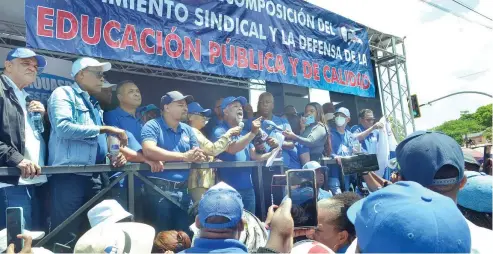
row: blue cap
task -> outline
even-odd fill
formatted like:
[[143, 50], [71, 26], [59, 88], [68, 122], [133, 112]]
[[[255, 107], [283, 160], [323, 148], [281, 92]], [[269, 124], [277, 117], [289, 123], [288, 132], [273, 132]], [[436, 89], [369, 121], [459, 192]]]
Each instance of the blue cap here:
[[[242, 220], [243, 204], [241, 196], [235, 189], [223, 182], [220, 182], [205, 192], [199, 203], [198, 211], [198, 215], [200, 223], [203, 228], [216, 229], [224, 229], [236, 226]], [[207, 219], [214, 216], [226, 217], [229, 221], [225, 223], [218, 224], [212, 223], [206, 223]]]
[[211, 110], [210, 109], [206, 109], [202, 108], [200, 104], [196, 102], [191, 102], [188, 106], [188, 113], [191, 114], [202, 114], [205, 116], [210, 116], [211, 112]]
[[464, 173], [467, 178], [467, 182], [465, 186], [459, 191], [457, 199], [458, 204], [466, 208], [479, 212], [488, 213], [492, 213], [492, 195], [493, 177], [482, 173], [471, 171], [465, 171]]
[[[396, 147], [396, 156], [400, 169], [401, 176], [407, 181], [412, 181], [417, 182], [426, 187], [437, 185], [445, 185], [454, 184], [460, 182], [464, 175], [464, 157], [460, 146], [454, 139], [440, 132], [428, 131], [418, 131], [411, 134]], [[450, 165], [458, 169], [459, 173], [457, 178], [441, 179], [434, 179], [436, 173], [443, 165]]]
[[308, 162], [304, 165], [302, 169], [309, 169], [313, 170], [320, 169], [327, 170], [328, 168], [324, 166], [322, 166], [318, 163], [320, 162], [314, 161], [310, 161]]
[[15, 48], [9, 52], [6, 59], [7, 61], [11, 61], [17, 58], [28, 58], [32, 57], [36, 58], [38, 66], [38, 73], [41, 73], [46, 66], [47, 63], [45, 58], [41, 55], [37, 55], [35, 52], [30, 49], [26, 48]]
[[241, 105], [244, 106], [247, 104], [247, 101], [245, 97], [239, 96], [241, 97], [235, 97], [231, 96], [224, 99], [221, 104], [221, 110], [222, 110], [226, 109], [229, 105], [235, 102], [240, 102]]
[[362, 253], [469, 253], [471, 246], [471, 236], [467, 222], [452, 199], [430, 190], [417, 183], [408, 181], [400, 181], [370, 194], [367, 198], [359, 200], [348, 209], [347, 214], [348, 218], [355, 226], [358, 244]]
[[161, 99], [161, 108], [165, 105], [167, 105], [173, 102], [179, 101], [181, 100], [185, 100], [187, 104], [188, 104], [194, 101], [194, 100], [193, 96], [188, 95], [184, 95], [181, 93], [177, 91], [171, 91], [162, 96]]
[[146, 113], [150, 111], [151, 111], [155, 110], [159, 112], [160, 111], [158, 107], [153, 104], [151, 104], [144, 106], [140, 107], [136, 110], [136, 114], [140, 116], [141, 116]]
[[334, 114], [337, 113], [341, 113], [345, 115], [345, 116], [350, 118], [351, 116], [350, 117], [350, 112], [347, 108], [343, 107], [339, 107], [341, 108], [338, 108]]

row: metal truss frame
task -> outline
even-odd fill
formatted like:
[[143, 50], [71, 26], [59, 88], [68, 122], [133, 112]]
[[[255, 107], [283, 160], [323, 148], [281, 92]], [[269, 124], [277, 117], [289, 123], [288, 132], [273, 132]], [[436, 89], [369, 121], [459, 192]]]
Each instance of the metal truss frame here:
[[[410, 113], [408, 101], [410, 97], [409, 86], [406, 63], [405, 49], [403, 39], [368, 28], [368, 34], [372, 58], [375, 62], [375, 69], [377, 70], [382, 110], [385, 116], [395, 122], [395, 126], [402, 126], [405, 136], [411, 128], [414, 132], [415, 127], [413, 117]], [[265, 85], [263, 86], [254, 80], [241, 79], [211, 74], [188, 71], [170, 69], [159, 67], [111, 60], [112, 66], [112, 70], [119, 72], [158, 77], [177, 80], [194, 81], [208, 84], [254, 90], [265, 90]], [[12, 48], [25, 45], [25, 25], [0, 20], [0, 46], [5, 47]], [[79, 56], [56, 51], [34, 50], [47, 56], [72, 61]]]
[[386, 34], [372, 29], [368, 29], [368, 34], [372, 59], [374, 60], [377, 74], [380, 93], [380, 99], [383, 113], [386, 118], [391, 120], [398, 141], [415, 130], [415, 126], [414, 119], [411, 108], [409, 84], [406, 61], [406, 54], [404, 40], [395, 36]]

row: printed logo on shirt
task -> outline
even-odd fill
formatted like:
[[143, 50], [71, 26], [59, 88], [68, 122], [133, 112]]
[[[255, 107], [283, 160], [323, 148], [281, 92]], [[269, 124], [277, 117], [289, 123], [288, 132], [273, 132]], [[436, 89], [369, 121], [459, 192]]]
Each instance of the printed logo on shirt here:
[[189, 143], [190, 142], [190, 138], [189, 137], [185, 135], [186, 136], [182, 136], [184, 137], [182, 138], [184, 142]]

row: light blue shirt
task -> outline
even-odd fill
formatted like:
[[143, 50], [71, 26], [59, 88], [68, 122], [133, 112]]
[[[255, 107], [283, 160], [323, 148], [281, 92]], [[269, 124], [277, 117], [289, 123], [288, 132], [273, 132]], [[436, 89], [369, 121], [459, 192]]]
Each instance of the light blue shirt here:
[[95, 165], [98, 151], [98, 137], [100, 134], [100, 127], [102, 124], [102, 111], [100, 107], [95, 108], [90, 101], [90, 97], [88, 93], [82, 90], [76, 82], [69, 86], [64, 86], [56, 88], [51, 95], [48, 101], [48, 107], [49, 119], [52, 127], [50, 135], [49, 146], [49, 156], [48, 165]]
[[[379, 133], [378, 130], [374, 130], [362, 141], [360, 141], [361, 144], [363, 149], [369, 153], [367, 154], [375, 154], [377, 153], [377, 149], [379, 137]], [[365, 131], [366, 129], [361, 125], [356, 125], [351, 128], [351, 132], [354, 134], [358, 134]]]

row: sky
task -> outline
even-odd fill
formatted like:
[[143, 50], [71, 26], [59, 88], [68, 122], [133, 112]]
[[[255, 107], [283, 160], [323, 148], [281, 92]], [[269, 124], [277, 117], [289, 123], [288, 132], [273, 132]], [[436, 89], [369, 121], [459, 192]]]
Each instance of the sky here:
[[[374, 29], [401, 37], [405, 37], [407, 64], [411, 94], [417, 94], [420, 103], [424, 103], [445, 95], [455, 92], [471, 90], [487, 92], [493, 95], [493, 31], [470, 21], [478, 22], [493, 28], [493, 21], [488, 20], [450, 0], [433, 0], [434, 3], [462, 16], [471, 21], [465, 20], [442, 11], [418, 0], [343, 0], [307, 0], [314, 4]], [[435, 127], [446, 121], [459, 118], [461, 110], [473, 112], [479, 107], [492, 102], [491, 98], [480, 95], [458, 95], [421, 108], [422, 117], [415, 120], [417, 130]], [[464, 4], [484, 15], [493, 19], [493, 0], [459, 0]]]

